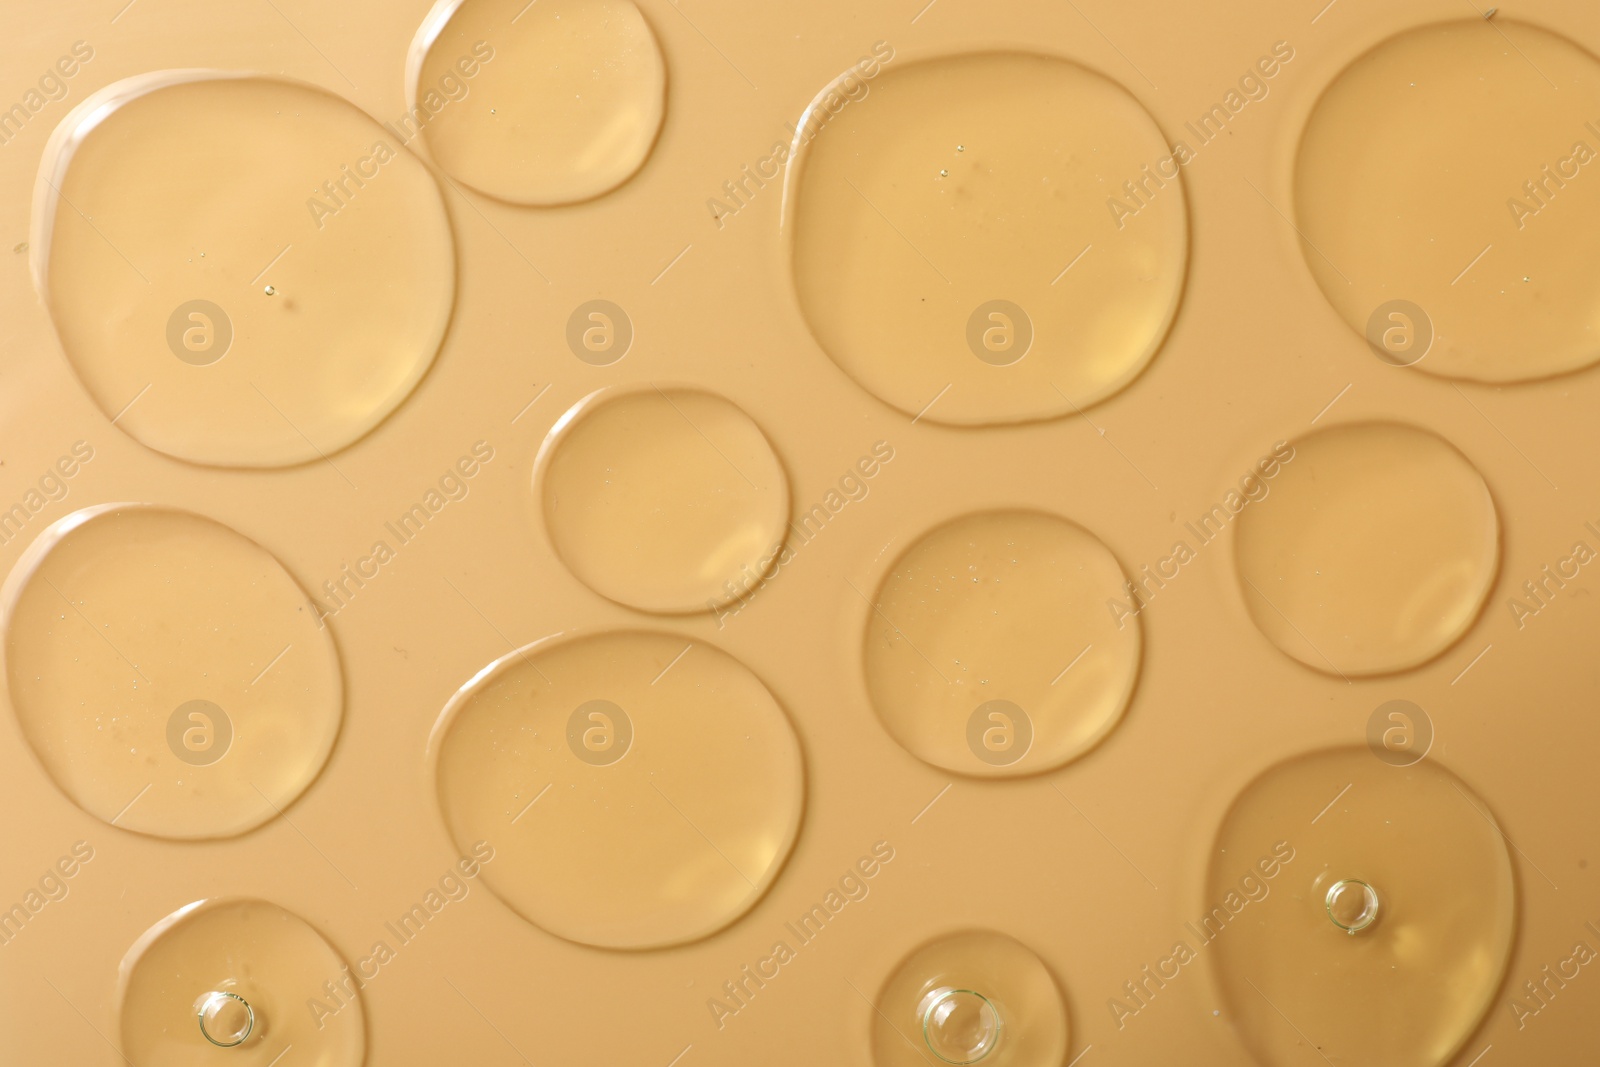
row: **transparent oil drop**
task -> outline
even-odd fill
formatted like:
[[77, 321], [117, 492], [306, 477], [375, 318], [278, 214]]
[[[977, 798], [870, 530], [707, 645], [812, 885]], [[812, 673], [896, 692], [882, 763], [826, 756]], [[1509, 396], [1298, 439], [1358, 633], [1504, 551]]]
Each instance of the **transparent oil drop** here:
[[959, 1065], [975, 1064], [991, 1055], [999, 1045], [1003, 1024], [998, 1009], [990, 999], [978, 991], [941, 988], [930, 993], [924, 1000], [921, 1031], [925, 1045], [942, 1062]]
[[243, 1044], [255, 1031], [256, 1019], [253, 1006], [237, 993], [215, 990], [202, 995], [196, 1013], [202, 1036], [209, 1042], [219, 1047], [230, 1048]]
[[1451, 646], [1471, 625], [1485, 601], [1498, 568], [1498, 522], [1492, 498], [1481, 476], [1452, 445], [1426, 431], [1397, 422], [1336, 425], [1293, 442], [1294, 455], [1273, 480], [1269, 497], [1248, 505], [1238, 517], [1234, 541], [1241, 593], [1257, 626], [1284, 652], [1320, 671], [1345, 675], [1381, 674], [1416, 666]]
[[575, 575], [600, 594], [642, 610], [677, 613], [707, 611], [751, 594], [774, 567], [787, 536], [790, 508], [787, 476], [760, 428], [729, 400], [696, 390], [651, 387], [593, 398], [562, 419], [541, 454], [538, 492], [546, 526], [558, 554]]
[[1490, 814], [1464, 784], [1432, 759], [1397, 768], [1362, 748], [1324, 749], [1270, 767], [1239, 794], [1222, 823], [1206, 880], [1206, 913], [1188, 925], [1194, 950], [1211, 959], [1241, 1036], [1263, 1064], [1303, 1064], [1308, 1040], [1334, 1062], [1379, 1062], [1400, 1067], [1435, 1067], [1448, 1061], [1477, 1026], [1501, 982], [1514, 934], [1516, 905], [1509, 852]]
[[[1394, 298], [1409, 301], [1425, 312], [1437, 341], [1415, 369], [1447, 377], [1499, 382], [1539, 378], [1592, 365], [1600, 356], [1593, 325], [1600, 313], [1600, 293], [1591, 282], [1600, 270], [1600, 248], [1570, 236], [1600, 228], [1600, 196], [1585, 187], [1600, 182], [1591, 165], [1573, 159], [1578, 141], [1595, 150], [1600, 112], [1600, 61], [1567, 39], [1525, 23], [1498, 18], [1433, 23], [1387, 39], [1350, 64], [1326, 90], [1305, 125], [1295, 166], [1294, 209], [1308, 267], [1334, 308], [1360, 334], [1377, 308]], [[1494, 145], [1469, 168], [1453, 163], [1464, 145]]]
[[20, 559], [9, 583], [5, 635], [7, 683], [22, 733], [56, 784], [81, 808], [124, 829], [173, 838], [210, 838], [240, 833], [268, 821], [295, 799], [320, 772], [338, 733], [342, 711], [341, 671], [330, 635], [301, 588], [270, 553], [227, 527], [192, 513], [154, 506], [105, 505], [76, 513], [47, 529]]
[[597, 197], [622, 184], [638, 170], [650, 152], [664, 117], [665, 63], [647, 20], [631, 0], [497, 0], [447, 0], [436, 5], [416, 36], [409, 61], [411, 121], [401, 120], [402, 129], [417, 131], [435, 160], [455, 179], [499, 199], [521, 204], [561, 204]]
[[[1145, 181], [1142, 168], [1172, 155], [1158, 127], [1137, 101], [1119, 86], [1071, 62], [1034, 55], [977, 53], [924, 61], [888, 63], [870, 82], [870, 94], [840, 106], [853, 82], [824, 89], [799, 126], [783, 216], [792, 244], [794, 285], [811, 332], [836, 363], [868, 391], [910, 415], [961, 425], [1007, 423], [1061, 416], [1105, 398], [1128, 384], [1154, 356], [1176, 311], [1188, 257], [1185, 195], [1174, 163], [1170, 180], [1151, 179], [1149, 199], [1119, 229], [1106, 201], [1128, 181]], [[962, 136], [984, 130], [982, 151], [967, 151]], [[973, 353], [974, 336], [988, 343], [1000, 360]], [[928, 161], [940, 159], [947, 174], [928, 182]], [[1000, 300], [1011, 306], [995, 320], [983, 306]]]
[[1347, 933], [1355, 934], [1367, 930], [1377, 921], [1380, 905], [1380, 899], [1375, 889], [1367, 883], [1354, 879], [1341, 879], [1331, 884], [1323, 900], [1331, 922]]
[[496, 852], [480, 875], [492, 890], [528, 921], [571, 941], [612, 948], [643, 948], [692, 941], [728, 925], [752, 906], [776, 876], [797, 834], [802, 805], [800, 748], [786, 716], [760, 681], [737, 661], [711, 646], [667, 634], [621, 631], [545, 643], [513, 654], [482, 672], [445, 709], [431, 742], [439, 801], [446, 827], [460, 849], [487, 840]]
[[403, 402], [434, 360], [454, 303], [454, 247], [439, 189], [425, 166], [361, 111], [331, 94], [286, 80], [190, 71], [141, 76], [108, 86], [70, 113], [52, 137], [41, 166], [49, 191], [34, 204], [33, 269], [70, 364], [101, 410], [141, 444], [177, 458], [216, 466], [269, 467], [317, 461], [360, 438]]
[[1142, 641], [1137, 619], [1123, 619], [1121, 628], [1105, 607], [1108, 599], [1124, 596], [1125, 575], [1113, 554], [1089, 532], [1065, 519], [1032, 511], [996, 511], [963, 516], [934, 529], [909, 547], [893, 564], [876, 595], [867, 620], [863, 654], [867, 687], [875, 710], [894, 739], [922, 760], [953, 771], [980, 776], [1029, 774], [1060, 765], [1084, 753], [1115, 727], [1126, 707], [1138, 674]]
[[878, 1067], [925, 1067], [929, 1064], [982, 1065], [986, 1067], [1059, 1067], [1068, 1048], [1068, 1024], [1060, 993], [1047, 968], [1030, 949], [1004, 934], [986, 930], [969, 930], [933, 939], [905, 957], [887, 979], [876, 1000], [872, 1036], [873, 1058]]
[[346, 962], [309, 923], [275, 904], [253, 899], [222, 899], [191, 903], [157, 923], [128, 951], [121, 968], [118, 1010], [122, 1053], [141, 1067], [200, 1067], [223, 1063], [266, 1065], [278, 1057], [298, 1056], [321, 1067], [360, 1067], [365, 1058], [364, 1010], [354, 981], [346, 979]]

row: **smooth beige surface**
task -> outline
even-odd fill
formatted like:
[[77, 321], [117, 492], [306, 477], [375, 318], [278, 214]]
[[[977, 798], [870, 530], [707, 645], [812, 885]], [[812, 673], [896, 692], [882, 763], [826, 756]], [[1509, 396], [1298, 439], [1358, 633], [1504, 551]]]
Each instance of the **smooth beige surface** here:
[[512, 203], [542, 205], [568, 203], [602, 195], [629, 178], [643, 164], [658, 134], [664, 113], [666, 74], [661, 52], [647, 19], [630, 0], [439, 0], [412, 45], [408, 101], [431, 155], [448, 174], [471, 188]]
[[340, 667], [331, 637], [303, 591], [270, 554], [235, 532], [196, 514], [158, 507], [108, 505], [78, 512], [52, 526], [13, 573], [5, 593], [5, 665], [10, 704], [27, 742], [65, 795], [100, 819], [128, 830], [181, 839], [223, 837], [253, 829], [290, 806], [321, 770], [340, 730], [343, 695]]
[[[1365, 747], [1322, 750], [1274, 766], [1242, 792], [1222, 824], [1207, 882], [1209, 904], [1186, 930], [1183, 942], [1195, 954], [1214, 953], [1229, 1011], [1237, 1015], [1244, 1040], [1265, 1063], [1296, 1062], [1306, 1056], [1309, 1034], [1325, 1056], [1338, 1060], [1422, 1067], [1443, 1062], [1462, 1045], [1495, 994], [1515, 931], [1516, 896], [1511, 854], [1490, 812], [1438, 761], [1403, 767], [1378, 762]], [[1366, 882], [1378, 895], [1377, 922], [1352, 935], [1332, 923], [1325, 901], [1330, 885], [1351, 878]]]
[[180, 71], [121, 82], [72, 112], [41, 162], [30, 239], [35, 272], [74, 370], [103, 412], [137, 440], [163, 453], [199, 463], [235, 467], [284, 466], [318, 460], [356, 440], [401, 403], [431, 365], [449, 319], [456, 279], [452, 240], [437, 187], [401, 139], [332, 94], [286, 81], [216, 72]]
[[[273, 72], [336, 92], [384, 123], [406, 113], [404, 61], [429, 3], [139, 1], [130, 8], [73, 1], [8, 9], [16, 29], [0, 39], [0, 105], [20, 101], [79, 39], [95, 54], [0, 147], [0, 344], [0, 571], [55, 520], [94, 503], [142, 499], [204, 513], [258, 543], [316, 597], [349, 566], [368, 574], [327, 621], [345, 670], [345, 723], [324, 771], [283, 817], [237, 838], [190, 846], [108, 827], [66, 799], [25, 745], [13, 708], [0, 715], [0, 805], [10, 814], [0, 858], [0, 906], [28, 912], [0, 943], [0, 1063], [119, 1065], [118, 963], [152, 923], [199, 898], [269, 899], [303, 918], [353, 966], [461, 862], [427, 769], [427, 740], [450, 697], [489, 663], [534, 641], [609, 628], [661, 630], [729, 653], [759, 678], [791, 721], [805, 763], [805, 810], [790, 857], [765, 895], [715, 936], [661, 951], [611, 952], [573, 943], [530, 924], [475, 878], [362, 991], [370, 1065], [519, 1064], [872, 1065], [873, 998], [916, 946], [959, 929], [996, 928], [1038, 954], [1061, 992], [1078, 1067], [1239, 1066], [1253, 1055], [1213, 960], [1197, 959], [1129, 1016], [1109, 1009], [1209, 905], [1205, 876], [1228, 805], [1266, 767], [1317, 749], [1362, 744], [1373, 712], [1391, 698], [1415, 701], [1434, 723], [1432, 752], [1492, 814], [1509, 839], [1520, 894], [1506, 978], [1451, 1066], [1515, 1063], [1588, 1067], [1600, 988], [1591, 964], [1540, 1003], [1524, 987], [1598, 942], [1593, 753], [1600, 749], [1597, 572], [1572, 547], [1600, 548], [1600, 475], [1592, 461], [1600, 379], [1592, 372], [1497, 388], [1400, 370], [1378, 360], [1317, 287], [1291, 225], [1294, 157], [1309, 109], [1341, 70], [1383, 39], [1419, 23], [1472, 16], [1459, 0], [1397, 4], [1038, 4], [815, 4], [761, 11], [717, 0], [641, 0], [672, 79], [661, 137], [635, 177], [604, 197], [562, 209], [520, 209], [441, 184], [460, 264], [456, 304], [437, 360], [405, 404], [346, 450], [293, 469], [221, 470], [171, 461], [116, 426], [75, 377], [27, 272], [29, 199], [50, 129], [91, 91], [141, 72], [200, 66]], [[883, 40], [906, 62], [973, 48], [1048, 52], [1100, 72], [1136, 97], [1169, 141], [1233, 92], [1245, 103], [1182, 171], [1192, 242], [1180, 310], [1156, 358], [1126, 387], [1078, 417], [969, 430], [900, 412], [865, 392], [814, 342], [789, 282], [780, 187], [769, 182], [717, 227], [706, 201], [773, 152], [818, 93]], [[872, 596], [904, 549], [952, 516], [1016, 507], [1064, 515], [1092, 530], [1133, 576], [1172, 568], [1173, 545], [1275, 447], [1328, 425], [1377, 419], [1415, 424], [1456, 446], [1490, 487], [1502, 527], [1501, 565], [1484, 609], [1444, 654], [1403, 674], [1346, 681], [1286, 657], [1251, 622], [1232, 565], [1231, 522], [1139, 607], [1145, 654], [1128, 711], [1100, 745], [1058, 771], [998, 782], [951, 775], [912, 756], [880, 725], [866, 691], [860, 652]], [[547, 541], [532, 486], [534, 456], [559, 416], [598, 388], [686, 381], [726, 397], [752, 418], [784, 461], [796, 516], [822, 506], [828, 520], [735, 614], [649, 617], [594, 594], [567, 570]], [[595, 368], [567, 348], [568, 318], [598, 296], [626, 308], [636, 339], [621, 361]], [[1533, 0], [1514, 14], [1600, 48], [1600, 10], [1563, 0]], [[1238, 85], [1281, 40], [1295, 50], [1251, 100]], [[40, 484], [79, 439], [96, 451], [74, 476]], [[833, 894], [836, 910], [808, 942], [786, 930]], [[850, 895], [840, 882], [881, 841], [894, 849]], [[403, 541], [385, 527], [419, 505], [431, 516]], [[70, 878], [54, 872], [79, 840], [95, 850]], [[878, 441], [894, 450], [871, 478], [858, 473]], [[1343, 781], [1298, 815], [1310, 825]], [[1323, 1063], [1303, 1048], [1288, 1067]]]

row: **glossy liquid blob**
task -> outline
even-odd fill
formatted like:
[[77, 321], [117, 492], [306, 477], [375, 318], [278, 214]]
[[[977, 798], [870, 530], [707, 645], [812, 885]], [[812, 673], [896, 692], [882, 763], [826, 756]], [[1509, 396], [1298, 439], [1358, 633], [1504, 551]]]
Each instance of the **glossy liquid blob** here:
[[[1153, 357], [1173, 319], [1183, 284], [1187, 252], [1186, 196], [1162, 134], [1137, 100], [1113, 82], [1067, 61], [1035, 55], [982, 53], [911, 63], [887, 62], [867, 81], [853, 72], [814, 100], [797, 132], [783, 215], [792, 233], [794, 279], [801, 308], [819, 345], [860, 385], [899, 410], [938, 422], [966, 425], [1009, 423], [1068, 415], [1127, 386]], [[1131, 201], [1122, 183], [1143, 181], [1148, 194]], [[1108, 206], [1113, 197], [1125, 199], [1129, 212], [1120, 215]]]
[[102, 89], [74, 110], [50, 138], [35, 190], [33, 271], [73, 370], [104, 413], [142, 444], [177, 458], [218, 466], [273, 467], [318, 460], [360, 438], [403, 402], [432, 363], [451, 314], [455, 273], [452, 235], [439, 190], [424, 165], [404, 149], [402, 141], [344, 100], [310, 87], [275, 79], [193, 71], [141, 76]]
[[170, 838], [211, 838], [237, 834], [263, 824], [296, 799], [319, 773], [334, 743], [341, 721], [342, 681], [336, 650], [307, 596], [270, 552], [225, 526], [191, 513], [156, 506], [113, 504], [82, 510], [52, 525], [23, 555], [5, 584], [6, 681], [21, 730], [51, 778], [83, 810], [124, 829]]
[[759, 427], [735, 405], [720, 397], [693, 389], [651, 386], [619, 393], [600, 393], [575, 407], [559, 420], [541, 451], [538, 490], [548, 533], [558, 554], [577, 577], [601, 595], [645, 611], [679, 614], [712, 609], [753, 591], [781, 555], [791, 508], [786, 474]]
[[548, 205], [582, 201], [608, 192], [632, 177], [650, 153], [664, 116], [665, 64], [650, 26], [636, 5], [622, 0], [439, 0], [420, 28], [408, 60], [408, 117], [400, 122], [407, 131], [420, 130], [431, 155], [450, 176], [486, 194], [517, 204]]
[[1295, 207], [1306, 263], [1335, 309], [1360, 334], [1390, 301], [1408, 301], [1423, 313], [1417, 322], [1387, 319], [1403, 329], [1426, 329], [1435, 339], [1416, 369], [1445, 377], [1493, 382], [1521, 381], [1586, 367], [1600, 360], [1600, 246], [1571, 237], [1600, 228], [1600, 170], [1600, 62], [1564, 37], [1502, 17], [1429, 24], [1392, 37], [1357, 59], [1325, 91], [1305, 126], [1294, 171]]
[[230, 1048], [244, 1043], [254, 1031], [255, 1019], [254, 1007], [239, 994], [227, 991], [212, 991], [201, 998], [197, 1013], [197, 1019], [203, 1036], [210, 1043], [219, 1047]]
[[1342, 930], [1352, 934], [1363, 932], [1377, 921], [1381, 901], [1375, 889], [1366, 883], [1352, 879], [1344, 879], [1331, 884], [1324, 898], [1325, 908], [1331, 921]]
[[986, 996], [973, 990], [941, 988], [930, 992], [923, 1000], [921, 1032], [926, 1046], [940, 1061], [960, 1065], [975, 1064], [990, 1055], [998, 1046], [1004, 1027], [997, 1008]]
[[950, 934], [926, 943], [903, 960], [880, 991], [872, 1022], [873, 1059], [877, 1067], [926, 1067], [930, 1064], [983, 1064], [987, 1067], [1059, 1067], [1067, 1050], [1068, 1025], [1059, 990], [1045, 965], [1030, 949], [1006, 935], [985, 929]]
[[1128, 703], [1140, 668], [1141, 632], [1137, 619], [1123, 617], [1121, 629], [1106, 607], [1107, 599], [1124, 597], [1126, 577], [1114, 556], [1095, 536], [1065, 519], [1031, 511], [996, 511], [963, 516], [934, 529], [909, 548], [894, 564], [880, 587], [867, 623], [863, 657], [869, 695], [882, 722], [897, 742], [921, 759], [948, 770], [983, 777], [1024, 775], [1057, 767], [1089, 750], [1117, 724]]
[[[1273, 766], [1243, 790], [1222, 822], [1207, 878], [1204, 916], [1190, 925], [1191, 949], [1210, 957], [1238, 1031], [1262, 1063], [1292, 1067], [1318, 1061], [1317, 1049], [1331, 1062], [1433, 1067], [1447, 1062], [1478, 1024], [1498, 989], [1510, 952], [1516, 912], [1511, 858], [1491, 814], [1454, 775], [1429, 759], [1404, 769], [1383, 763], [1362, 746], [1314, 752]], [[1340, 879], [1367, 883], [1381, 902], [1381, 916], [1354, 934], [1330, 920], [1329, 891]]]
[[122, 1054], [137, 1067], [198, 1067], [224, 1064], [257, 1067], [298, 1062], [323, 1067], [360, 1067], [365, 1057], [365, 1030], [357, 976], [312, 926], [279, 906], [261, 900], [233, 899], [195, 902], [168, 916], [141, 937], [122, 961], [120, 979], [120, 1025]]
[[1498, 567], [1498, 524], [1491, 494], [1478, 473], [1454, 447], [1427, 431], [1398, 423], [1376, 422], [1330, 426], [1293, 443], [1294, 456], [1272, 483], [1269, 497], [1247, 506], [1237, 520], [1235, 552], [1242, 593], [1253, 621], [1280, 650], [1316, 669], [1341, 675], [1373, 675], [1403, 670], [1427, 661], [1459, 639], [1475, 619], [1491, 588]]
[[610, 632], [529, 646], [482, 670], [446, 707], [431, 741], [440, 806], [448, 830], [457, 844], [488, 841], [496, 856], [481, 874], [491, 889], [527, 920], [570, 941], [610, 948], [648, 948], [686, 942], [708, 935], [734, 921], [755, 903], [775, 878], [795, 839], [802, 807], [802, 769], [798, 742], [781, 708], [758, 679], [733, 658], [709, 645], [662, 633]]

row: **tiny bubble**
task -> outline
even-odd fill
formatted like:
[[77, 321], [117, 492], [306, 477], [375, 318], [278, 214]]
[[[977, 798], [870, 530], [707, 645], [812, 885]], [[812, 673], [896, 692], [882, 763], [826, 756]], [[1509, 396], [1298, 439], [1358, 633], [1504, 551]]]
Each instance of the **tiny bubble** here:
[[957, 144], [956, 151], [960, 152], [964, 152], [964, 145]]
[[947, 169], [941, 169], [939, 173], [939, 177], [948, 177], [949, 173]]
[[277, 291], [275, 286], [268, 284], [264, 289], [264, 293], [269, 296], [275, 295]]

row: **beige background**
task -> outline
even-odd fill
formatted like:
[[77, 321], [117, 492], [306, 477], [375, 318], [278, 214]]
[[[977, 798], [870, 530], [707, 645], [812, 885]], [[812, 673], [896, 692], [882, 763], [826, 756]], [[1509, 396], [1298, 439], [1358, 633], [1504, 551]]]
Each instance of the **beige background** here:
[[[183, 505], [225, 522], [272, 550], [309, 589], [358, 556], [477, 439], [493, 442], [496, 459], [333, 623], [347, 679], [345, 727], [325, 772], [282, 820], [222, 844], [173, 844], [112, 829], [73, 807], [43, 774], [8, 713], [0, 727], [0, 903], [9, 906], [80, 839], [96, 856], [0, 955], [0, 1063], [115, 1064], [117, 962], [144, 929], [182, 904], [210, 895], [259, 895], [299, 913], [354, 959], [455, 860], [423, 773], [426, 735], [452, 691], [508, 648], [556, 633], [642, 620], [584, 589], [555, 559], [534, 513], [529, 481], [537, 443], [565, 408], [601, 385], [659, 379], [710, 385], [745, 407], [775, 444], [805, 509], [880, 438], [897, 450], [863, 502], [853, 503], [721, 632], [708, 617], [658, 624], [727, 649], [762, 677], [792, 717], [807, 759], [808, 803], [796, 851], [771, 893], [729, 930], [680, 950], [619, 955], [564, 943], [524, 923], [478, 884], [381, 972], [365, 993], [371, 1065], [410, 1064], [867, 1064], [871, 998], [901, 956], [929, 936], [971, 924], [994, 925], [1035, 948], [1062, 984], [1083, 1065], [1245, 1062], [1204, 961], [1118, 1031], [1105, 1000], [1167, 949], [1200, 910], [1203, 859], [1227, 801], [1267, 763], [1321, 745], [1360, 741], [1375, 706], [1401, 696], [1427, 708], [1439, 733], [1434, 751], [1492, 807], [1519, 851], [1520, 928], [1505, 988], [1457, 1062], [1590, 1063], [1599, 1042], [1600, 978], [1588, 969], [1520, 1033], [1505, 1003], [1513, 988], [1564, 957], [1600, 910], [1596, 875], [1598, 574], [1585, 574], [1519, 633], [1505, 599], [1600, 519], [1600, 473], [1593, 460], [1600, 371], [1499, 390], [1398, 372], [1373, 358], [1317, 291], [1285, 221], [1248, 183], [1285, 207], [1292, 145], [1315, 95], [1353, 56], [1394, 31], [1432, 18], [1473, 16], [1468, 3], [1339, 0], [1313, 23], [1321, 3], [975, 3], [965, 0], [866, 5], [840, 0], [759, 9], [729, 0], [641, 0], [669, 64], [668, 116], [653, 156], [615, 193], [579, 207], [529, 211], [447, 193], [459, 250], [459, 307], [436, 365], [406, 405], [336, 461], [358, 490], [323, 463], [268, 474], [207, 470], [162, 458], [111, 427], [72, 376], [14, 245], [26, 241], [31, 184], [49, 129], [94, 88], [151, 69], [209, 66], [277, 72], [337, 91], [382, 121], [402, 113], [404, 56], [427, 0], [164, 0], [10, 3], [0, 39], [0, 103], [9, 106], [76, 39], [91, 42], [96, 56], [21, 136], [0, 148], [0, 506], [9, 507], [77, 439], [91, 441], [96, 457], [0, 556], [8, 569], [31, 536], [77, 507], [124, 498]], [[1189, 283], [1172, 336], [1141, 379], [1085, 418], [976, 433], [911, 422], [857, 389], [809, 339], [785, 276], [774, 184], [718, 231], [703, 202], [780, 138], [819, 88], [882, 38], [903, 58], [980, 45], [1023, 45], [1078, 59], [1118, 80], [1143, 101], [1169, 136], [1218, 99], [1273, 41], [1289, 40], [1297, 57], [1185, 172], [1193, 236]], [[1300, 433], [1348, 385], [1321, 424], [1370, 416], [1406, 417], [1454, 441], [1486, 477], [1500, 510], [1505, 554], [1489, 607], [1463, 640], [1435, 662], [1403, 676], [1349, 684], [1308, 670], [1271, 647], [1245, 616], [1226, 548], [1212, 545], [1147, 609], [1144, 673], [1125, 721], [1098, 750], [1057, 774], [1012, 783], [951, 780], [895, 746], [866, 705], [857, 652], [870, 590], [899, 547], [939, 520], [981, 506], [1030, 505], [1056, 510], [1096, 531], [1131, 570], [1166, 555], [1180, 525], [1207, 508], [1273, 441]], [[797, 960], [719, 1031], [704, 1003], [880, 839], [897, 857]], [[637, 330], [632, 352], [608, 369], [580, 364], [562, 341], [568, 313], [597, 295], [625, 306]], [[1600, 51], [1600, 8], [1550, 0], [1507, 10]]]

